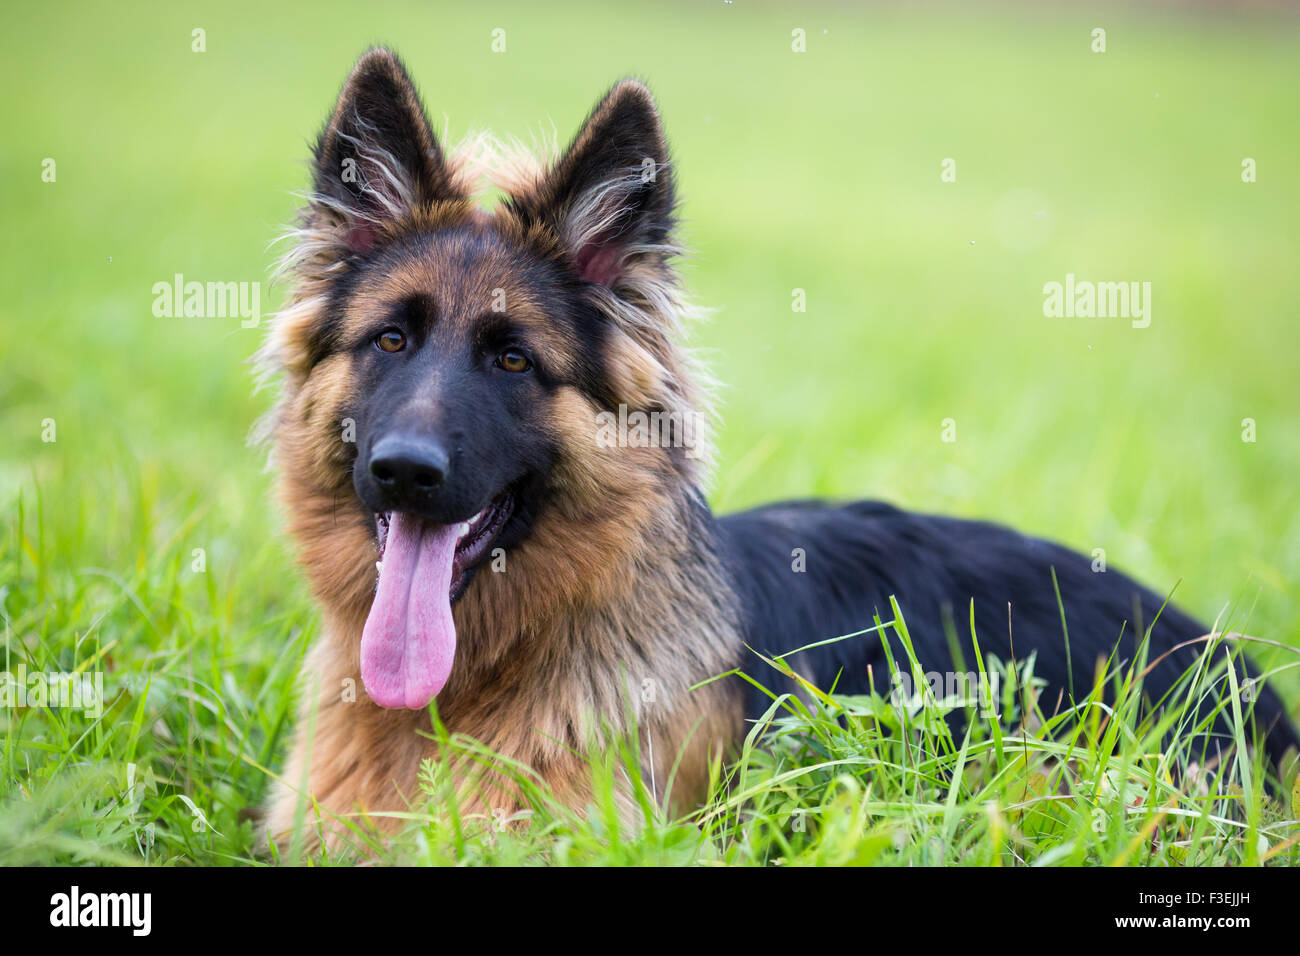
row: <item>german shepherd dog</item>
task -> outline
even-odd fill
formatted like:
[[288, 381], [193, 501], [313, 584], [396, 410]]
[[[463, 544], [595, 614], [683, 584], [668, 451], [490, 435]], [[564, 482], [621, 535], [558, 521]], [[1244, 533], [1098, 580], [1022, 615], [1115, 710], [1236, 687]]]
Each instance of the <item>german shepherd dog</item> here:
[[[865, 629], [898, 598], [923, 666], [952, 667], [951, 623], [972, 608], [982, 652], [1007, 660], [1033, 653], [1049, 701], [1092, 674], [1098, 659], [1132, 662], [1149, 627], [1148, 695], [1156, 702], [1196, 660], [1209, 629], [1119, 572], [1096, 573], [1079, 553], [992, 524], [910, 514], [881, 503], [785, 503], [719, 518], [706, 505], [708, 381], [680, 343], [688, 307], [675, 271], [674, 177], [656, 104], [640, 82], [620, 81], [599, 101], [568, 148], [552, 161], [523, 161], [483, 136], [444, 152], [406, 70], [390, 51], [374, 48], [354, 66], [314, 150], [314, 186], [283, 265], [291, 291], [260, 355], [264, 371], [281, 382], [281, 399], [267, 419], [290, 529], [323, 616], [323, 637], [311, 648], [296, 741], [266, 819], [274, 838], [289, 832], [303, 804], [326, 817], [380, 813], [408, 809], [422, 761], [436, 755], [428, 704], [451, 733], [463, 734], [534, 770], [560, 800], [580, 809], [592, 796], [585, 750], [635, 726], [645, 741], [645, 777], [665, 781], [677, 760], [673, 806], [688, 808], [705, 797], [712, 761], [728, 755], [772, 699], [728, 672], [742, 668], [777, 693], [800, 689], [757, 659]], [[790, 661], [813, 685], [848, 693], [887, 692], [889, 671], [879, 631], [802, 652]], [[1262, 686], [1247, 706], [1272, 761], [1300, 743], [1277, 695]], [[659, 421], [666, 440], [602, 440], [613, 415]], [[512, 796], [505, 789], [479, 789], [470, 809], [489, 814]], [[484, 180], [503, 195], [491, 212], [480, 206]]]

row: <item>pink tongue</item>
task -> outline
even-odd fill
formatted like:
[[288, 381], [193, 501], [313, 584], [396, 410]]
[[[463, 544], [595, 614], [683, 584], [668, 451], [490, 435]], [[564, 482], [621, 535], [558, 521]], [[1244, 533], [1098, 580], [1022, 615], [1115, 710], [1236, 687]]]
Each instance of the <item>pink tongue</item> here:
[[453, 663], [456, 638], [449, 593], [456, 544], [467, 528], [464, 524], [441, 526], [428, 524], [412, 516], [394, 512], [391, 518], [376, 595], [364, 628], [361, 643], [361, 671], [365, 690], [375, 703], [388, 708], [424, 709], [446, 683]]

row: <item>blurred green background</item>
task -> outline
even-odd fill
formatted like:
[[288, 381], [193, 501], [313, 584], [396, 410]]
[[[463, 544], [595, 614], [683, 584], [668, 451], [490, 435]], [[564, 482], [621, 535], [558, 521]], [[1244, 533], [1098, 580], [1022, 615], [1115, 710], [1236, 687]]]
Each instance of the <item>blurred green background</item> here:
[[[232, 319], [155, 319], [151, 286], [178, 273], [199, 281], [265, 281], [276, 253], [268, 249], [307, 186], [307, 151], [355, 57], [370, 43], [390, 43], [406, 59], [434, 119], [456, 138], [477, 127], [527, 139], [555, 129], [563, 142], [616, 77], [642, 76], [659, 97], [679, 175], [690, 287], [716, 314], [694, 334], [725, 387], [716, 504], [723, 511], [783, 496], [883, 497], [910, 508], [995, 519], [1093, 551], [1211, 621], [1229, 606], [1253, 634], [1300, 644], [1300, 377], [1297, 373], [1300, 180], [1300, 24], [1286, 11], [1158, 7], [710, 3], [31, 4], [8, 9], [3, 37], [4, 194], [0, 486], [5, 522], [0, 588], [10, 634], [71, 667], [111, 640], [120, 680], [144, 674], [215, 687], [232, 713], [256, 708], [258, 689], [286, 683], [282, 652], [310, 635], [315, 616], [282, 536], [263, 456], [244, 441], [270, 394], [254, 395], [247, 361], [263, 334]], [[1151, 282], [1154, 320], [1143, 330], [1122, 319], [1044, 318], [1042, 286], [1070, 274], [1086, 280]], [[1300, 684], [1295, 667], [1278, 678], [1295, 710]], [[1258, 182], [1242, 182], [1242, 159], [1256, 159]], [[263, 313], [271, 312], [283, 291], [264, 286]], [[806, 290], [807, 312], [791, 311], [793, 289]], [[206, 52], [191, 52], [193, 29], [206, 30]], [[1106, 29], [1106, 52], [1092, 52], [1094, 27]], [[42, 182], [43, 159], [57, 161], [57, 181]], [[43, 420], [56, 420], [57, 442], [42, 442]], [[955, 159], [956, 182], [940, 181], [944, 159]], [[957, 441], [941, 441], [943, 420], [955, 420]], [[192, 571], [193, 548], [205, 549], [206, 571]], [[794, 29], [806, 31], [806, 53], [792, 51]], [[1255, 420], [1257, 441], [1242, 442], [1245, 418]]]

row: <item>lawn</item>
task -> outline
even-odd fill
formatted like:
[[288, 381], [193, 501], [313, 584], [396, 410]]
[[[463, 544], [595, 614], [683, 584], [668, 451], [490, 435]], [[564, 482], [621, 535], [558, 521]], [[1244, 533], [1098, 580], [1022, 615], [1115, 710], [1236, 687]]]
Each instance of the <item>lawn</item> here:
[[[692, 333], [724, 387], [714, 507], [723, 512], [785, 496], [880, 497], [913, 509], [995, 519], [1103, 556], [1201, 617], [1300, 648], [1300, 321], [1297, 20], [1293, 14], [1136, 8], [698, 4], [252, 4], [26, 4], [5, 13], [3, 298], [0, 302], [0, 600], [7, 650], [3, 670], [101, 673], [109, 704], [100, 715], [40, 705], [0, 708], [0, 863], [263, 863], [250, 818], [281, 762], [293, 711], [293, 673], [319, 622], [284, 535], [263, 453], [247, 447], [248, 430], [272, 397], [254, 390], [248, 362], [283, 291], [267, 282], [278, 236], [308, 182], [304, 157], [356, 55], [374, 41], [395, 46], [453, 139], [484, 125], [504, 135], [566, 137], [615, 78], [643, 76], [659, 98], [677, 165], [691, 288], [713, 316]], [[1185, 792], [1138, 757], [1143, 742], [1089, 734], [1025, 737], [1010, 701], [1002, 728], [982, 739], [948, 739], [928, 702], [905, 730], [881, 733], [898, 714], [878, 700], [829, 700], [787, 722], [776, 746], [746, 755], [729, 790], [700, 815], [621, 836], [600, 809], [580, 819], [539, 800], [531, 829], [499, 832], [447, 817], [444, 778], [430, 766], [410, 833], [380, 858], [432, 862], [1295, 863], [1298, 808], [1266, 800], [1245, 759], [1206, 793]], [[153, 287], [182, 274], [187, 280], [261, 283], [261, 327], [230, 319], [155, 316]], [[1147, 319], [1045, 316], [1045, 284], [1070, 281], [1150, 283]], [[1300, 656], [1276, 647], [1255, 655], [1300, 714]], [[791, 648], [835, 635], [790, 634]], [[881, 622], [901, 648], [906, 625]]]

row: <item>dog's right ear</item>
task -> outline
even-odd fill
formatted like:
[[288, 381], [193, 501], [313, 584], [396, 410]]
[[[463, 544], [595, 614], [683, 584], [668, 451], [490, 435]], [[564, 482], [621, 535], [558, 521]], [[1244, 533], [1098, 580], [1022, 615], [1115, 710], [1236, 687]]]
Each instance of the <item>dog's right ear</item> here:
[[387, 228], [417, 208], [440, 201], [464, 198], [456, 188], [411, 78], [395, 54], [384, 48], [374, 48], [361, 57], [343, 87], [336, 106], [315, 147], [313, 216], [325, 216], [342, 229], [346, 244], [352, 252], [365, 252], [376, 244]]

